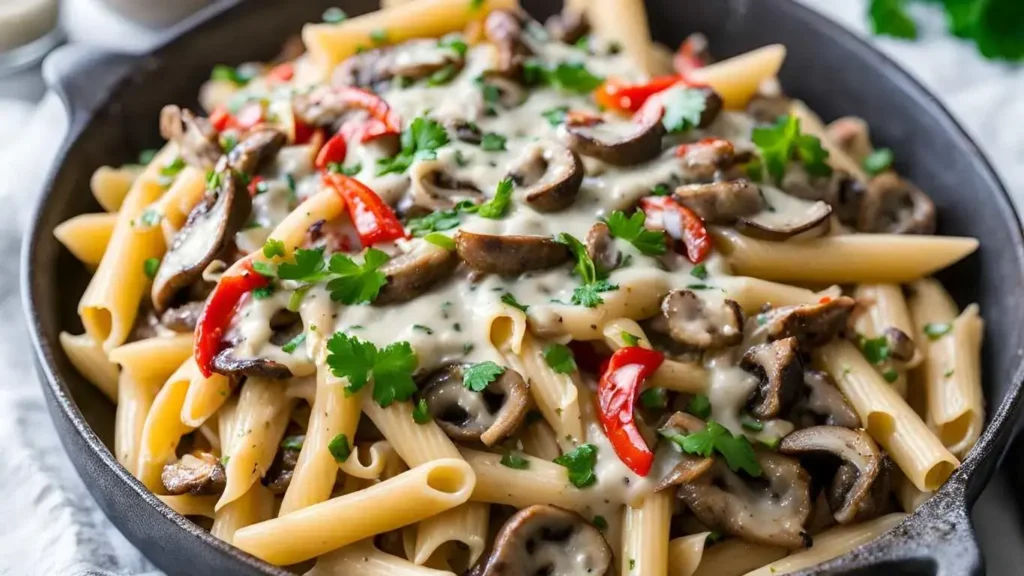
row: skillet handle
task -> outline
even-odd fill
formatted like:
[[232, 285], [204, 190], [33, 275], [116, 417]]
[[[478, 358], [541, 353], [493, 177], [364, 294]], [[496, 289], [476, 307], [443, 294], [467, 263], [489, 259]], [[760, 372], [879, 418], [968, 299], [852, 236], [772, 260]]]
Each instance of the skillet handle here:
[[43, 76], [48, 87], [56, 93], [66, 107], [69, 121], [66, 142], [74, 138], [84, 127], [88, 119], [107, 98], [119, 82], [144, 59], [139, 56], [112, 52], [84, 45], [69, 44], [58, 48], [46, 58], [43, 64]]

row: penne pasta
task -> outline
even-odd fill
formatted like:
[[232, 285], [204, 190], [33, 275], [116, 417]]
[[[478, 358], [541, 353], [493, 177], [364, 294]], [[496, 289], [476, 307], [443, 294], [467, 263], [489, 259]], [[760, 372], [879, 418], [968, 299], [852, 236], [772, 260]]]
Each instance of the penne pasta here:
[[189, 359], [165, 382], [156, 396], [146, 417], [142, 432], [136, 475], [148, 489], [155, 493], [163, 492], [161, 475], [164, 465], [176, 461], [176, 449], [182, 436], [194, 429], [182, 423], [180, 416], [184, 402], [195, 372], [194, 362]]
[[587, 496], [570, 483], [565, 468], [557, 464], [527, 456], [523, 457], [529, 462], [525, 469], [512, 469], [500, 464], [502, 456], [463, 448], [461, 454], [472, 468], [476, 478], [476, 484], [471, 497], [472, 501], [506, 505], [522, 508], [536, 504], [548, 504], [579, 511], [587, 510]]
[[100, 345], [87, 334], [77, 335], [72, 335], [66, 332], [61, 332], [59, 338], [62, 348], [70, 361], [77, 371], [111, 400], [116, 403], [118, 399], [118, 390], [119, 370], [117, 365], [109, 361], [107, 355]]
[[145, 422], [155, 397], [159, 383], [140, 379], [127, 370], [122, 370], [118, 380], [117, 392], [118, 396], [114, 432], [114, 451], [119, 463], [134, 476], [139, 477], [137, 467]]
[[54, 229], [54, 235], [76, 258], [92, 271], [99, 264], [107, 248], [117, 220], [117, 214], [100, 213], [98, 214], [85, 214], [77, 216], [63, 222]]
[[568, 374], [558, 373], [548, 365], [544, 358], [544, 351], [546, 343], [527, 334], [522, 341], [522, 352], [520, 356], [512, 356], [507, 359], [523, 376], [529, 382], [531, 395], [545, 419], [551, 426], [560, 443], [568, 437], [575, 439], [583, 439], [583, 432], [576, 381], [578, 374]]
[[711, 532], [702, 532], [695, 534], [672, 539], [668, 544], [668, 573], [677, 576], [693, 576], [701, 563], [708, 537]]
[[274, 495], [260, 483], [255, 483], [244, 495], [216, 511], [213, 515], [214, 521], [211, 530], [212, 535], [228, 543], [232, 543], [235, 534], [239, 529], [268, 520], [274, 516]]
[[213, 519], [215, 517], [214, 506], [216, 502], [216, 496], [182, 495], [159, 495], [158, 497], [163, 503], [182, 516], [201, 516]]
[[733, 109], [743, 109], [756, 93], [763, 82], [776, 77], [786, 57], [786, 48], [778, 44], [772, 44], [705, 67], [694, 69], [687, 74], [691, 81], [710, 85], [722, 97], [725, 107]]
[[420, 566], [401, 558], [381, 551], [375, 547], [371, 538], [339, 549], [319, 557], [313, 569], [306, 573], [306, 576], [331, 576], [342, 574], [353, 576], [454, 576], [453, 572]]
[[561, 455], [561, 449], [556, 435], [553, 429], [546, 420], [540, 419], [535, 422], [526, 426], [520, 437], [523, 451], [531, 456], [544, 460], [552, 460]]
[[692, 576], [740, 576], [784, 557], [788, 554], [788, 550], [782, 547], [751, 543], [736, 538], [732, 538], [709, 547], [705, 547], [700, 558], [700, 563]]
[[135, 181], [142, 172], [143, 166], [127, 165], [117, 168], [103, 166], [97, 169], [93, 174], [90, 180], [90, 187], [93, 195], [102, 208], [109, 213], [117, 212], [120, 208]]
[[623, 530], [624, 543], [620, 559], [620, 573], [625, 575], [669, 574], [669, 533], [675, 496], [669, 489], [648, 496], [641, 506], [635, 508], [630, 506], [626, 508]]
[[419, 525], [412, 560], [416, 565], [424, 565], [440, 549], [447, 544], [455, 543], [468, 551], [468, 566], [473, 566], [483, 554], [486, 547], [486, 536], [488, 532], [490, 506], [484, 503], [470, 502], [425, 519]]
[[167, 378], [179, 368], [181, 364], [191, 357], [193, 346], [193, 334], [180, 334], [172, 336], [158, 336], [125, 344], [109, 351], [109, 361], [121, 365], [122, 369], [127, 370], [140, 377], [155, 380], [163, 380]]

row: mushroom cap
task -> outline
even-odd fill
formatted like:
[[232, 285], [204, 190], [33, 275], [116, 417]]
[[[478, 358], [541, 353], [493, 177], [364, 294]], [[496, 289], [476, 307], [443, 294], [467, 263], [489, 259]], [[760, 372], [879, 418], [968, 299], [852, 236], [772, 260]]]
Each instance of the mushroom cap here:
[[632, 129], [625, 135], [615, 134], [606, 138], [601, 135], [609, 125], [602, 123], [591, 126], [564, 124], [558, 129], [562, 140], [569, 148], [580, 155], [594, 158], [616, 166], [631, 166], [651, 160], [660, 155], [662, 151], [662, 138], [666, 132], [661, 120], [664, 112], [664, 107], [651, 105], [642, 108], [634, 115]]
[[564, 6], [561, 12], [550, 17], [545, 23], [545, 27], [552, 39], [567, 44], [574, 44], [589, 33], [590, 27], [588, 20], [584, 11], [573, 8], [569, 6]]
[[793, 337], [797, 338], [801, 346], [819, 346], [827, 343], [846, 328], [849, 316], [855, 304], [854, 300], [846, 296], [840, 296], [824, 302], [787, 306], [776, 308], [762, 314], [762, 326], [767, 332], [769, 341]]
[[154, 308], [161, 313], [169, 307], [175, 295], [181, 290], [201, 277], [204, 269], [210, 264], [248, 219], [251, 212], [251, 199], [240, 177], [235, 171], [229, 169], [219, 172], [216, 189], [207, 191], [198, 204], [189, 215], [183, 227], [178, 231], [170, 248], [164, 256], [153, 281], [151, 292]]
[[208, 119], [197, 116], [187, 109], [182, 109], [174, 105], [167, 105], [162, 108], [159, 122], [161, 135], [166, 139], [178, 144], [180, 155], [188, 164], [203, 170], [212, 169], [223, 153], [219, 140], [218, 132], [213, 128]]
[[846, 116], [837, 119], [828, 124], [826, 128], [826, 135], [831, 142], [859, 165], [874, 152], [870, 137], [869, 126], [862, 118], [851, 116]]
[[173, 495], [191, 494], [196, 495], [210, 495], [222, 493], [226, 485], [226, 474], [223, 466], [214, 455], [206, 452], [197, 452], [193, 454], [186, 454], [178, 461], [164, 466], [161, 473], [161, 481], [166, 492]]
[[770, 241], [781, 241], [797, 238], [804, 240], [816, 238], [826, 235], [830, 229], [832, 209], [830, 205], [823, 201], [817, 201], [810, 204], [803, 210], [793, 212], [787, 211], [782, 212], [764, 211], [754, 215], [740, 217], [736, 224], [736, 229], [747, 236]]
[[745, 179], [685, 185], [678, 187], [673, 194], [679, 203], [691, 209], [707, 223], [727, 225], [732, 224], [739, 218], [759, 213], [765, 208], [766, 203], [759, 187]]
[[226, 161], [229, 166], [240, 173], [253, 174], [257, 172], [260, 166], [270, 159], [274, 158], [287, 141], [287, 136], [282, 132], [274, 128], [263, 126], [250, 131], [226, 154]]
[[336, 86], [355, 86], [375, 89], [382, 88], [383, 84], [397, 77], [419, 80], [450, 66], [460, 69], [464, 66], [464, 58], [460, 53], [433, 40], [419, 39], [388, 46], [369, 50], [353, 55], [346, 59], [337, 67], [332, 75], [332, 84]]
[[782, 440], [778, 449], [784, 454], [800, 456], [828, 454], [839, 459], [841, 463], [828, 489], [829, 505], [837, 522], [845, 524], [867, 520], [879, 514], [885, 506], [889, 491], [889, 463], [874, 441], [865, 431], [836, 426], [816, 426], [792, 432]]
[[755, 416], [762, 419], [773, 418], [785, 413], [797, 400], [803, 387], [803, 367], [799, 354], [799, 342], [794, 336], [764, 344], [753, 346], [741, 357], [740, 368], [758, 377], [759, 381], [758, 385], [751, 393], [748, 403], [749, 410]]
[[699, 521], [708, 527], [756, 543], [797, 549], [805, 544], [804, 524], [811, 512], [809, 476], [795, 459], [774, 452], [754, 449], [764, 477], [751, 480], [731, 471], [721, 459], [717, 459], [711, 471], [694, 482], [680, 485], [677, 494]]
[[385, 274], [386, 282], [373, 302], [376, 306], [408, 301], [421, 295], [438, 282], [450, 276], [458, 265], [458, 258], [455, 252], [425, 241], [420, 241], [408, 252], [392, 258], [380, 267], [380, 271]]
[[[677, 485], [694, 482], [710, 471], [715, 461], [714, 457], [703, 457], [683, 452], [679, 454], [679, 462], [658, 483], [655, 487], [655, 492]], [[681, 431], [688, 434], [698, 432], [705, 428], [705, 422], [699, 418], [690, 414], [677, 411], [666, 421], [661, 430]]]
[[803, 377], [803, 381], [806, 392], [806, 396], [798, 401], [790, 418], [800, 426], [809, 427], [801, 423], [809, 420], [814, 425], [818, 423], [849, 428], [857, 428], [861, 426], [860, 418], [826, 372], [814, 370], [805, 370]]
[[622, 254], [618, 249], [607, 225], [603, 222], [597, 222], [591, 228], [587, 235], [585, 243], [588, 256], [592, 259], [599, 271], [609, 272], [619, 267], [623, 258]]
[[223, 350], [214, 357], [212, 363], [213, 372], [227, 376], [238, 377], [256, 377], [270, 379], [287, 379], [293, 376], [291, 370], [286, 366], [270, 359], [258, 357], [240, 358], [235, 355], [235, 350], [229, 347]]
[[936, 226], [936, 210], [934, 204], [926, 194], [908, 181], [891, 172], [887, 172], [877, 176], [870, 181], [860, 209], [857, 225], [857, 231], [872, 233], [911, 234], [934, 234]]
[[488, 41], [495, 45], [497, 49], [497, 62], [492, 71], [507, 78], [521, 79], [525, 57], [532, 53], [523, 41], [523, 22], [519, 15], [510, 10], [498, 9], [489, 13], [484, 22], [484, 33]]
[[196, 300], [174, 307], [169, 308], [162, 313], [159, 320], [161, 325], [177, 333], [190, 333], [194, 331], [205, 307], [205, 302], [200, 300]]
[[913, 340], [904, 332], [898, 328], [891, 326], [886, 328], [883, 334], [889, 349], [890, 355], [893, 359], [903, 362], [910, 362], [916, 354], [916, 346]]
[[528, 401], [528, 385], [516, 371], [508, 368], [482, 392], [475, 392], [464, 385], [464, 373], [468, 365], [453, 364], [444, 367], [433, 373], [421, 387], [418, 397], [425, 400], [429, 411], [443, 431], [453, 439], [461, 441], [479, 441], [490, 447], [515, 432], [525, 417]]
[[570, 253], [567, 247], [549, 237], [541, 236], [509, 235], [492, 235], [476, 233], [461, 229], [454, 236], [457, 252], [460, 258], [476, 271], [507, 276], [517, 276], [529, 271], [545, 269], [560, 265], [570, 259]]
[[540, 212], [554, 212], [562, 210], [572, 205], [582, 185], [585, 173], [582, 161], [576, 153], [562, 146], [551, 143], [538, 143], [526, 148], [511, 173], [512, 180], [519, 186], [524, 187], [523, 194], [527, 205]]
[[290, 484], [298, 459], [300, 453], [299, 449], [286, 448], [282, 446], [277, 453], [273, 462], [261, 481], [270, 491], [276, 495], [283, 495], [287, 490]]
[[737, 157], [734, 145], [731, 141], [719, 138], [708, 138], [693, 143], [685, 144], [681, 151], [677, 151], [682, 171], [682, 177], [685, 181], [698, 182], [713, 179], [721, 171], [728, 170], [736, 163]]
[[535, 576], [539, 574], [554, 576], [600, 576], [611, 573], [613, 557], [610, 546], [598, 530], [577, 513], [549, 505], [533, 505], [519, 511], [506, 522], [498, 533], [491, 553], [468, 572], [466, 576]]
[[667, 321], [668, 335], [677, 342], [701, 350], [715, 349], [738, 344], [743, 340], [743, 313], [738, 303], [730, 299], [704, 298], [692, 290], [678, 289], [668, 293], [661, 302], [662, 314]]
[[411, 184], [411, 200], [413, 205], [426, 211], [445, 210], [450, 209], [460, 202], [467, 200], [476, 203], [482, 202], [486, 198], [474, 183], [457, 178], [449, 173], [449, 166], [437, 160], [418, 162], [413, 165], [409, 172]]

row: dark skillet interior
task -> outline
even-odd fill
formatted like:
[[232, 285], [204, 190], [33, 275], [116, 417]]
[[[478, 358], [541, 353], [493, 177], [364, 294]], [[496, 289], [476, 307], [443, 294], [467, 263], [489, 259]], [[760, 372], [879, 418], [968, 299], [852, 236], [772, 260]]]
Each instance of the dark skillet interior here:
[[[895, 149], [898, 170], [929, 192], [939, 209], [941, 233], [979, 237], [981, 252], [940, 275], [960, 305], [979, 301], [986, 324], [983, 366], [990, 427], [949, 484], [906, 523], [875, 542], [820, 568], [816, 573], [840, 573], [965, 574], [979, 572], [981, 559], [966, 514], [996, 465], [1016, 421], [1021, 378], [1023, 308], [1018, 304], [1024, 270], [1021, 229], [1008, 197], [977, 148], [932, 97], [890, 61], [848, 33], [791, 0], [647, 0], [654, 38], [673, 47], [693, 30], [707, 33], [716, 56], [727, 57], [770, 43], [785, 43], [790, 52], [781, 77], [787, 92], [805, 100], [826, 119], [852, 113], [867, 119], [877, 144]], [[337, 0], [290, 2], [250, 0], [242, 4], [212, 9], [179, 27], [180, 38], [142, 59], [66, 53], [50, 64], [50, 81], [70, 104], [72, 130], [44, 192], [44, 198], [23, 255], [25, 304], [35, 339], [50, 410], [69, 455], [107, 516], [156, 564], [171, 574], [215, 574], [284, 573], [232, 548], [169, 510], [125, 472], [104, 446], [112, 445], [114, 406], [76, 373], [60, 350], [57, 336], [60, 331], [82, 332], [75, 309], [89, 277], [86, 271], [51, 235], [55, 225], [76, 214], [100, 211], [88, 191], [89, 174], [101, 165], [134, 162], [139, 150], [159, 145], [157, 116], [164, 103], [195, 104], [197, 90], [213, 65], [272, 58], [283, 42]], [[537, 17], [547, 17], [556, 6], [548, 0], [525, 0], [525, 4]], [[342, 3], [350, 16], [373, 9], [377, 2], [358, 0]]]

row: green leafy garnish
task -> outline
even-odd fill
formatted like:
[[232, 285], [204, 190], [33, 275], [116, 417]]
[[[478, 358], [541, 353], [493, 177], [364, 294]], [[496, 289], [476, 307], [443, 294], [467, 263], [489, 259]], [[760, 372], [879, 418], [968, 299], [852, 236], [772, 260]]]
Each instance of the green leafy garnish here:
[[469, 47], [466, 42], [457, 36], [443, 37], [438, 42], [438, 46], [441, 47], [451, 49], [461, 56], [465, 56]]
[[655, 196], [669, 196], [670, 192], [668, 185], [663, 183], [659, 183], [651, 189], [651, 194]]
[[144, 260], [143, 265], [143, 271], [146, 276], [151, 279], [155, 278], [155, 277], [160, 266], [161, 262], [159, 258], [151, 257]]
[[649, 230], [644, 227], [645, 217], [644, 212], [638, 210], [628, 217], [621, 211], [615, 211], [607, 218], [606, 223], [612, 236], [628, 241], [642, 253], [649, 256], [664, 254], [666, 250], [665, 233], [659, 231]]
[[328, 447], [329, 452], [336, 462], [343, 463], [351, 456], [351, 449], [348, 438], [345, 434], [342, 433], [337, 435], [329, 442]]
[[349, 384], [345, 391], [355, 393], [365, 386], [372, 375], [374, 381], [373, 398], [381, 407], [389, 406], [396, 401], [407, 401], [417, 390], [412, 375], [418, 363], [417, 357], [407, 341], [395, 342], [379, 351], [373, 343], [349, 336], [341, 332], [335, 332], [327, 342], [328, 353], [327, 362], [333, 375], [339, 378], [347, 378]]
[[620, 336], [627, 346], [638, 346], [640, 341], [639, 337], [630, 333], [626, 331], [621, 331]]
[[457, 204], [452, 209], [435, 211], [423, 217], [409, 220], [407, 224], [409, 231], [413, 236], [422, 237], [432, 232], [449, 230], [458, 227], [461, 221], [459, 216], [463, 213], [469, 213], [477, 210], [477, 206], [467, 199]]
[[378, 269], [389, 260], [389, 256], [382, 251], [370, 247], [364, 254], [364, 263], [356, 264], [350, 257], [340, 254], [333, 254], [330, 259], [329, 270], [334, 277], [328, 282], [327, 287], [330, 292], [331, 299], [349, 305], [373, 301], [387, 280], [385, 274]]
[[871, 0], [868, 9], [869, 16], [874, 34], [890, 36], [903, 39], [917, 39], [917, 28], [916, 24], [905, 11], [905, 0]]
[[362, 169], [362, 164], [360, 163], [350, 166], [345, 166], [337, 162], [329, 162], [327, 168], [328, 172], [333, 173], [339, 173], [350, 177], [358, 175]]
[[556, 240], [567, 246], [577, 261], [573, 268], [583, 281], [582, 285], [575, 288], [571, 300], [572, 304], [593, 308], [604, 302], [600, 294], [602, 292], [617, 290], [619, 287], [599, 277], [599, 273], [593, 261], [587, 253], [586, 248], [578, 239], [567, 233], [558, 234]]
[[284, 257], [285, 253], [285, 247], [282, 240], [270, 238], [265, 243], [262, 249], [262, 254], [267, 258], [272, 258], [276, 256]]
[[569, 106], [559, 106], [557, 107], [551, 108], [542, 112], [542, 116], [549, 122], [549, 124], [556, 127], [564, 123], [567, 114], [569, 110]]
[[879, 148], [863, 159], [862, 166], [867, 173], [873, 176], [881, 173], [887, 170], [892, 166], [894, 159], [894, 155], [891, 149], [887, 148]]
[[282, 351], [289, 354], [293, 353], [297, 348], [300, 345], [306, 340], [306, 334], [307, 333], [303, 332], [290, 340], [282, 346]]
[[330, 7], [323, 12], [322, 17], [323, 22], [335, 24], [339, 23], [347, 19], [347, 14], [342, 9], [335, 7]]
[[432, 73], [428, 78], [426, 83], [430, 86], [439, 86], [447, 84], [459, 74], [459, 68], [454, 65], [448, 65]]
[[401, 135], [401, 150], [399, 154], [393, 157], [378, 160], [376, 171], [378, 176], [390, 173], [404, 173], [412, 163], [418, 160], [436, 158], [436, 150], [449, 142], [448, 134], [443, 125], [431, 119], [424, 117], [417, 117]]
[[591, 73], [583, 63], [569, 63], [563, 62], [552, 68], [543, 70], [543, 79], [552, 86], [566, 92], [581, 94], [588, 94], [597, 88], [603, 83], [604, 79]]
[[617, 290], [619, 285], [613, 284], [606, 280], [601, 280], [591, 284], [585, 284], [574, 289], [571, 299], [571, 304], [592, 308], [596, 307], [604, 302], [603, 298], [599, 293]]
[[508, 451], [501, 457], [500, 464], [509, 468], [521, 470], [529, 468], [529, 460], [512, 451]]
[[706, 265], [703, 263], [698, 264], [691, 270], [690, 275], [701, 280], [706, 280], [708, 276], [708, 273], [706, 269]]
[[252, 74], [248, 73], [243, 69], [221, 64], [213, 67], [210, 78], [216, 81], [225, 81], [230, 82], [238, 86], [244, 86], [253, 78]]
[[576, 371], [577, 367], [572, 350], [568, 346], [558, 343], [551, 343], [546, 346], [543, 351], [543, 356], [546, 362], [555, 372], [563, 374], [569, 374]]
[[523, 304], [518, 301], [513, 294], [507, 292], [501, 296], [501, 302], [523, 311], [524, 313], [528, 310], [528, 306]]
[[701, 117], [705, 110], [707, 98], [704, 92], [698, 89], [677, 86], [666, 90], [663, 97], [664, 109], [663, 124], [668, 132], [684, 132], [700, 125]]
[[304, 443], [305, 435], [292, 435], [284, 438], [279, 445], [279, 447], [285, 450], [300, 451]]
[[687, 453], [708, 457], [717, 452], [724, 457], [729, 468], [736, 472], [741, 470], [754, 477], [761, 477], [762, 471], [751, 445], [745, 436], [731, 434], [729, 430], [712, 420], [708, 422], [703, 431], [687, 434], [681, 434], [662, 429], [661, 434]]
[[265, 299], [270, 297], [275, 293], [275, 288], [273, 284], [268, 284], [268, 285], [254, 289], [252, 292], [253, 299], [260, 300]]
[[495, 151], [502, 151], [506, 150], [506, 144], [507, 138], [504, 136], [497, 133], [490, 132], [483, 135], [480, 146], [482, 150], [494, 152]]
[[886, 361], [890, 355], [890, 350], [888, 341], [884, 335], [876, 338], [859, 338], [859, 344], [863, 355], [869, 362], [875, 365], [879, 365]]
[[412, 417], [415, 423], [420, 424], [425, 424], [432, 419], [426, 400], [421, 398], [416, 404], [412, 412]]
[[829, 155], [822, 147], [819, 139], [813, 136], [800, 133], [800, 119], [795, 116], [785, 115], [778, 119], [774, 126], [766, 127], [758, 127], [753, 130], [752, 140], [758, 148], [762, 162], [769, 175], [778, 181], [784, 176], [788, 163], [795, 158], [800, 160], [809, 174], [813, 176], [827, 176], [831, 174], [831, 167], [825, 162]]
[[139, 153], [138, 158], [138, 163], [142, 165], [147, 165], [152, 162], [159, 150], [153, 149], [145, 149]]
[[140, 215], [139, 222], [146, 227], [152, 227], [157, 225], [162, 218], [159, 211], [152, 209], [145, 209]]
[[694, 396], [688, 404], [687, 408], [687, 412], [702, 419], [707, 419], [711, 413], [711, 406], [707, 395], [699, 394]]
[[369, 36], [372, 42], [376, 45], [380, 45], [386, 43], [388, 40], [388, 35], [386, 29], [375, 29], [370, 32]]
[[895, 369], [891, 368], [886, 370], [882, 373], [883, 378], [890, 384], [895, 382], [899, 377], [899, 373]]
[[494, 196], [491, 199], [477, 207], [476, 211], [479, 216], [490, 219], [500, 219], [505, 216], [511, 204], [513, 183], [511, 178], [507, 177], [498, 183]]
[[667, 407], [668, 399], [666, 390], [659, 388], [650, 388], [643, 391], [639, 396], [640, 403], [645, 408], [651, 410], [660, 410]]
[[741, 426], [749, 430], [757, 432], [763, 431], [765, 425], [761, 421], [746, 413], [741, 413], [739, 419]]
[[923, 331], [929, 339], [933, 341], [937, 340], [948, 333], [952, 330], [952, 323], [929, 323], [924, 326]]
[[173, 183], [174, 179], [186, 166], [185, 161], [180, 157], [176, 157], [159, 169], [160, 176], [159, 176], [158, 180], [161, 185], [165, 187], [169, 186]]
[[593, 526], [602, 532], [608, 529], [609, 526], [607, 521], [604, 517], [600, 515], [596, 515], [592, 521]]
[[485, 0], [469, 0], [470, 10], [474, 11], [480, 9], [483, 5]]
[[577, 488], [584, 488], [594, 484], [597, 480], [594, 470], [596, 463], [597, 447], [591, 444], [582, 444], [572, 451], [555, 458], [553, 462], [567, 468], [569, 481]]
[[423, 237], [425, 241], [429, 242], [435, 245], [450, 251], [454, 251], [456, 247], [454, 240], [450, 237], [444, 234], [437, 232], [431, 232]]
[[505, 372], [505, 368], [491, 361], [483, 361], [470, 366], [463, 372], [463, 385], [468, 389], [475, 392], [481, 392]]

